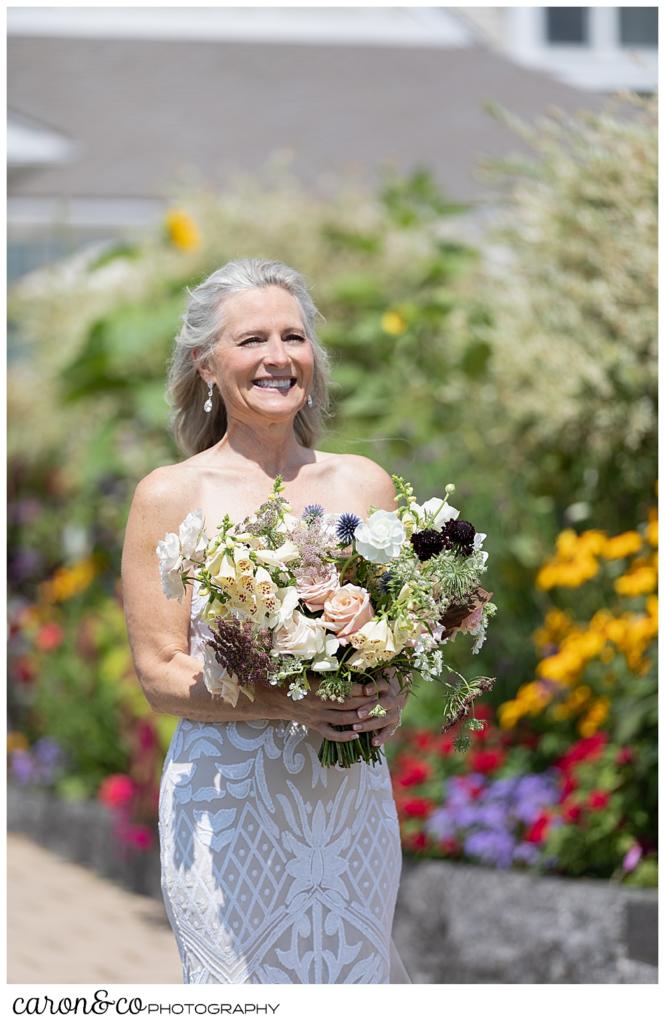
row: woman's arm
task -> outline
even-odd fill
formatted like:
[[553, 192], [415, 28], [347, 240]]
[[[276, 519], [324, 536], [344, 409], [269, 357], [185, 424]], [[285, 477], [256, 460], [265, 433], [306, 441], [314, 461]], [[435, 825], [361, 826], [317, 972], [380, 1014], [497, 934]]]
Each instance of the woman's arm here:
[[[256, 687], [253, 701], [241, 693], [235, 707], [224, 701], [221, 695], [211, 694], [205, 686], [201, 661], [189, 655], [191, 589], [187, 588], [181, 603], [165, 596], [162, 589], [155, 547], [167, 532], [177, 532], [179, 524], [191, 510], [179, 495], [191, 493], [177, 479], [175, 467], [164, 467], [152, 472], [138, 484], [131, 504], [124, 540], [121, 571], [124, 611], [135, 670], [146, 699], [155, 711], [203, 722], [245, 721], [267, 719], [300, 721], [330, 739], [354, 739], [356, 734], [350, 729], [342, 733], [332, 732], [331, 722], [343, 724], [338, 704], [321, 700], [313, 693], [296, 703], [279, 687]], [[356, 686], [344, 706], [352, 710], [368, 703], [366, 687]]]

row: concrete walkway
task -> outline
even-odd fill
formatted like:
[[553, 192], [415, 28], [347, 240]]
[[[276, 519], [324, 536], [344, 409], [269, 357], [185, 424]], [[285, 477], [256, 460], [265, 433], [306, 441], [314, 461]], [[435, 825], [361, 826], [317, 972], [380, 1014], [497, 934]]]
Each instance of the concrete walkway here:
[[178, 953], [161, 901], [131, 893], [85, 868], [66, 861], [22, 835], [9, 833], [7, 839], [7, 981], [11, 984], [36, 984], [49, 983], [182, 984], [182, 978]]

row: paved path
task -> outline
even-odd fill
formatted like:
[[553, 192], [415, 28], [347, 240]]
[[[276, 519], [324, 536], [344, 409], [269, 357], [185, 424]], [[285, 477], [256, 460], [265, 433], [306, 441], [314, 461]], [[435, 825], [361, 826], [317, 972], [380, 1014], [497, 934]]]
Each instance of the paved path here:
[[132, 893], [97, 875], [89, 869], [66, 861], [22, 835], [10, 833], [7, 838], [7, 924], [8, 982], [18, 984], [59, 983], [182, 984], [179, 954], [160, 900]]

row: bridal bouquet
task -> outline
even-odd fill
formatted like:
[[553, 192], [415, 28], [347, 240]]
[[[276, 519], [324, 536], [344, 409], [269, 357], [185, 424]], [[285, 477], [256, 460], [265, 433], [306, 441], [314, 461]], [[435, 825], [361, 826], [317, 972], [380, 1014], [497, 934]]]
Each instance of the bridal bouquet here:
[[[227, 514], [212, 538], [207, 538], [202, 511], [190, 512], [176, 533], [168, 533], [156, 548], [164, 594], [181, 602], [186, 586], [193, 583], [207, 600], [202, 616], [211, 633], [205, 644], [203, 674], [207, 688], [235, 707], [241, 692], [253, 701], [257, 685], [284, 685], [295, 702], [310, 691], [310, 672], [321, 678], [315, 691], [323, 699], [344, 702], [354, 683], [366, 683], [390, 666], [403, 690], [411, 688], [413, 674], [444, 681], [443, 731], [458, 721], [463, 726], [456, 743], [469, 745], [463, 729], [483, 727], [471, 715], [474, 698], [490, 689], [495, 681], [484, 676], [469, 682], [444, 662], [444, 648], [459, 632], [474, 635], [473, 654], [483, 645], [489, 618], [497, 611], [480, 583], [488, 555], [482, 548], [484, 537], [447, 502], [455, 486], [447, 484], [444, 497], [417, 504], [412, 486], [399, 476], [393, 476], [398, 498], [396, 512], [371, 507], [366, 521], [351, 512], [330, 515], [320, 504], [309, 504], [298, 518], [282, 495], [283, 481], [278, 475], [269, 498], [252, 515], [235, 524]], [[324, 739], [318, 755], [322, 764], [347, 766], [361, 759], [373, 763], [382, 759], [368, 732], [360, 732], [357, 739], [338, 743]], [[386, 714], [379, 702], [372, 714]]]

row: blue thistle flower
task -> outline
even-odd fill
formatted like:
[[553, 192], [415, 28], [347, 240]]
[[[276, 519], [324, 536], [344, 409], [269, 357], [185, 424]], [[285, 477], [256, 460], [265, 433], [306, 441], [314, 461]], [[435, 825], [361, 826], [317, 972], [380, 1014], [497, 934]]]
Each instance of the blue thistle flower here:
[[388, 592], [388, 585], [393, 575], [391, 571], [387, 569], [382, 575], [379, 580], [378, 584], [378, 588], [380, 593], [385, 594]]
[[352, 513], [343, 513], [339, 518], [336, 527], [336, 533], [338, 538], [344, 545], [348, 545], [352, 543], [356, 529], [360, 522], [360, 518], [356, 515]]
[[309, 524], [313, 523], [317, 518], [322, 518], [325, 513], [325, 509], [319, 503], [308, 504], [303, 511], [301, 518]]

